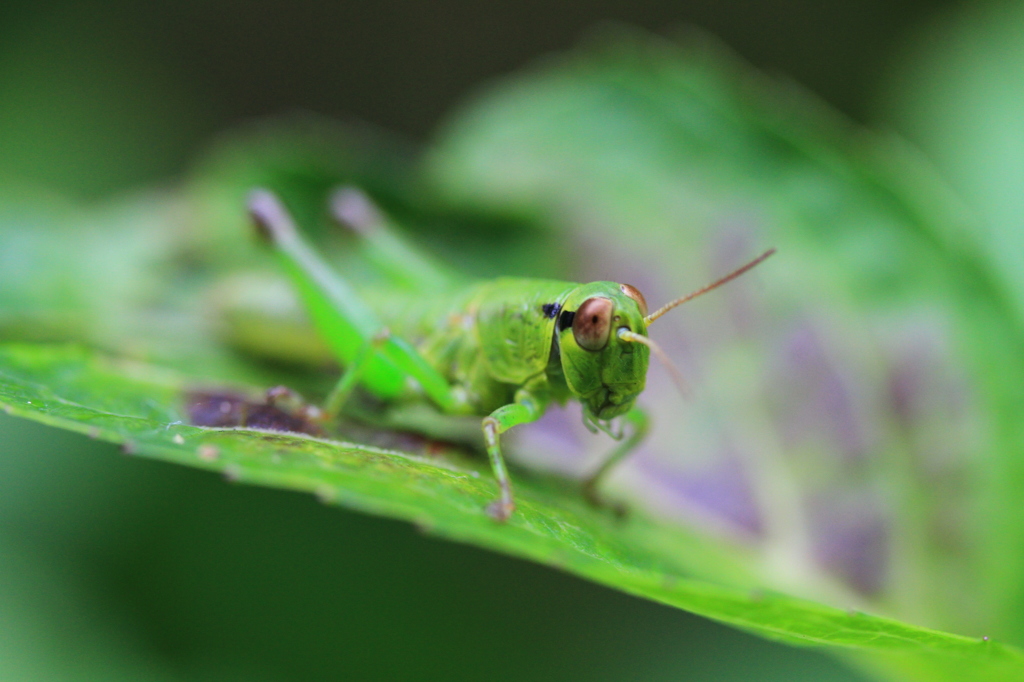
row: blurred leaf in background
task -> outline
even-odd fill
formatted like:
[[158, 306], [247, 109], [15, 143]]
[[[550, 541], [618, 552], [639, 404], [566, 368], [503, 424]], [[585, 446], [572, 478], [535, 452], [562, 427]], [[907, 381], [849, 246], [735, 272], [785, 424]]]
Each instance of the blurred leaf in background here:
[[[770, 240], [788, 261], [784, 276], [766, 280], [764, 298], [732, 300], [733, 329], [695, 309], [676, 317], [676, 334], [705, 359], [689, 373], [712, 394], [700, 402], [720, 414], [744, 414], [742, 419], [705, 418], [691, 426], [672, 416], [665, 397], [655, 403], [663, 428], [653, 440], [696, 469], [678, 483], [685, 495], [699, 469], [738, 459], [731, 486], [753, 496], [753, 529], [767, 544], [765, 569], [799, 592], [814, 584], [798, 566], [823, 568], [855, 590], [884, 602], [887, 612], [956, 631], [1020, 638], [1019, 610], [1005, 598], [1019, 590], [1021, 519], [1016, 502], [1022, 474], [1016, 410], [1020, 400], [1019, 321], [999, 274], [981, 258], [964, 213], [953, 198], [898, 146], [865, 139], [827, 116], [806, 116], [814, 104], [794, 93], [785, 98], [738, 73], [724, 80], [712, 65], [728, 57], [700, 51], [677, 63], [672, 48], [626, 41], [591, 61], [583, 58], [494, 91], [460, 119], [432, 158], [435, 177], [454, 200], [543, 213], [583, 238], [622, 231], [635, 236], [606, 255], [596, 246], [589, 261], [605, 272], [639, 260], [684, 288], [682, 276], [703, 271], [739, 246]], [[641, 486], [647, 499], [668, 479], [663, 465], [653, 467]], [[654, 301], [672, 295], [653, 282], [640, 285]], [[722, 504], [721, 498], [696, 489], [698, 504]], [[771, 320], [767, 336], [756, 335], [760, 314]], [[735, 507], [714, 511], [737, 522]]]
[[[1006, 315], [1019, 325], [1024, 316], [1024, 179], [1024, 43], [1020, 39], [1024, 24], [1024, 9], [1017, 3], [995, 3], [971, 6], [946, 14], [919, 31], [907, 48], [880, 96], [880, 115], [923, 149], [958, 192], [973, 220], [965, 225], [994, 270], [1006, 285], [1007, 299], [1013, 310]], [[1017, 561], [1005, 563], [991, 556], [989, 570], [1004, 573], [1003, 610], [1017, 633], [1023, 631], [1024, 586]], [[1016, 479], [1004, 480], [1007, 508], [991, 510], [990, 523], [996, 525], [1020, 512], [1020, 484]], [[1018, 424], [1021, 399], [1018, 395], [1007, 420]], [[1024, 542], [1006, 539], [1007, 551], [1020, 551]], [[1021, 453], [1014, 451], [1008, 455], [1020, 462]]]
[[1024, 41], [1020, 40], [1024, 24], [1024, 10], [1019, 3], [1004, 2], [978, 5], [945, 14], [917, 32], [914, 40], [910, 41], [887, 82], [879, 103], [880, 115], [929, 155], [948, 181], [955, 186], [981, 224], [975, 235], [1009, 284], [1017, 307], [1024, 307], [1024, 270], [1020, 267], [1024, 244]]

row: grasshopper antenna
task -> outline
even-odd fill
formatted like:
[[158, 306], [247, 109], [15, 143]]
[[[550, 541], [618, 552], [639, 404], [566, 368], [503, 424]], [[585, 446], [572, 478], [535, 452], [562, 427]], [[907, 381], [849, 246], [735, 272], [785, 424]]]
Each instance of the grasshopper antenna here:
[[674, 308], [714, 289], [734, 279], [748, 271], [765, 260], [770, 256], [776, 252], [776, 248], [772, 248], [748, 263], [722, 278], [692, 293], [672, 301], [658, 309], [644, 318], [645, 324], [649, 325], [669, 311]]
[[690, 397], [690, 391], [680, 371], [671, 360], [665, 351], [651, 339], [646, 336], [633, 332], [623, 326], [617, 332], [618, 337], [624, 341], [632, 343], [639, 343], [648, 347], [658, 358], [669, 371], [671, 378], [683, 398], [686, 399]]

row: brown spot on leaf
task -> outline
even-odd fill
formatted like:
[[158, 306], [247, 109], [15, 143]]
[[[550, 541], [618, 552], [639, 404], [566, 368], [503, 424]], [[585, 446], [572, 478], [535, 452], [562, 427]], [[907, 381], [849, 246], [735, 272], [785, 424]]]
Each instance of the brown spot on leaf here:
[[323, 434], [322, 427], [312, 418], [320, 412], [312, 406], [280, 400], [281, 389], [272, 389], [268, 395], [258, 400], [233, 391], [193, 391], [186, 394], [186, 410], [190, 423], [197, 426], [229, 428], [234, 427], [245, 427], [287, 432], [295, 432], [318, 436]]

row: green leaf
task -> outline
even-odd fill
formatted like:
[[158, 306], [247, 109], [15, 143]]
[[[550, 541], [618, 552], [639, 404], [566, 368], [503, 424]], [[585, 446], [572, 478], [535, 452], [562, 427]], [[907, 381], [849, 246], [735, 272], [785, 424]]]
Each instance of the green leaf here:
[[9, 413], [124, 444], [126, 452], [224, 473], [232, 481], [314, 492], [325, 502], [414, 522], [426, 532], [544, 563], [627, 592], [681, 608], [778, 640], [795, 644], [836, 646], [855, 654], [876, 652], [905, 661], [908, 655], [943, 661], [950, 680], [969, 667], [972, 679], [1006, 679], [1024, 674], [1024, 654], [1008, 646], [921, 628], [855, 611], [848, 611], [752, 588], [730, 561], [681, 527], [636, 515], [624, 522], [588, 507], [578, 496], [565, 494], [563, 483], [537, 476], [517, 475], [518, 511], [506, 525], [495, 524], [482, 509], [497, 491], [493, 480], [474, 465], [457, 460], [439, 461], [398, 452], [292, 434], [248, 429], [211, 429], [183, 425], [185, 393], [190, 384], [174, 373], [124, 361], [110, 360], [79, 348], [38, 345], [0, 346], [0, 405]]

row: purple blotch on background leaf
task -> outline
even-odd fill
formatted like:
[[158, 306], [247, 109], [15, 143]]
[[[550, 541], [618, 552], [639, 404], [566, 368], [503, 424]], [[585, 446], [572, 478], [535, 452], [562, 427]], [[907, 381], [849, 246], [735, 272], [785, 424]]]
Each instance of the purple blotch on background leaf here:
[[745, 535], [757, 537], [763, 533], [763, 524], [741, 460], [735, 453], [725, 451], [714, 458], [711, 465], [698, 471], [681, 471], [670, 469], [659, 459], [645, 459], [643, 464], [645, 472], [658, 480], [678, 499], [682, 506], [697, 509], [730, 525]]
[[817, 333], [810, 325], [805, 323], [793, 331], [786, 340], [781, 364], [775, 384], [779, 395], [786, 397], [779, 407], [780, 432], [784, 435], [787, 449], [796, 449], [805, 445], [808, 439], [821, 439], [831, 446], [829, 450], [839, 452], [852, 463], [863, 459], [867, 451], [862, 420], [856, 408], [849, 381], [833, 364]]
[[825, 569], [841, 578], [856, 591], [867, 596], [878, 594], [884, 587], [889, 561], [889, 533], [880, 502], [869, 494], [859, 494], [844, 490], [817, 494], [809, 505], [809, 516], [816, 558]]

